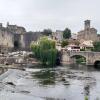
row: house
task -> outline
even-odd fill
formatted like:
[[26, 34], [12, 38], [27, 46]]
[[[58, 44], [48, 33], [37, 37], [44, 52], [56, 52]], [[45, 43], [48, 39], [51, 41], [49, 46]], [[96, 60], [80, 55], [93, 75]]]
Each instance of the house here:
[[79, 45], [80, 47], [80, 49], [87, 50], [88, 51], [92, 51], [90, 50], [94, 48], [93, 43], [93, 41], [91, 40], [87, 40], [89, 41], [84, 41]]
[[61, 42], [63, 39], [63, 31], [57, 30], [55, 30], [57, 31], [53, 33], [53, 38], [59, 42]]
[[77, 51], [75, 52], [80, 51], [80, 46], [71, 44], [71, 45], [66, 46], [66, 50], [69, 51]]

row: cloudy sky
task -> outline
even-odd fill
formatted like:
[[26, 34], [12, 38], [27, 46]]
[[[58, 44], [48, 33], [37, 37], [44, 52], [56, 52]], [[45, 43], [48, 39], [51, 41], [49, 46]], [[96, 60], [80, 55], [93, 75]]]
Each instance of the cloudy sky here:
[[50, 28], [55, 31], [57, 29], [62, 30], [66, 27], [70, 28], [74, 33], [84, 28], [83, 23], [84, 20], [88, 19], [92, 20], [91, 24], [92, 24], [91, 26], [95, 27], [98, 29], [98, 33], [100, 33], [100, 10], [99, 12], [100, 6], [100, 0], [0, 0], [0, 22], [5, 24], [4, 25], [4, 27], [9, 20], [10, 24], [16, 24], [20, 26], [24, 26], [27, 30], [28, 31], [37, 31], [42, 30], [45, 28]]

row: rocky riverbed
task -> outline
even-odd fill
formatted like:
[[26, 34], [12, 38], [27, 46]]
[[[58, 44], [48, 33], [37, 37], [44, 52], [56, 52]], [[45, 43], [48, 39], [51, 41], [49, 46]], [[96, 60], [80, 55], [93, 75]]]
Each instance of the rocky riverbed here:
[[84, 66], [78, 67], [60, 66], [56, 68], [40, 68], [36, 69], [30, 68], [25, 69], [25, 71], [13, 69], [10, 69], [6, 72], [0, 76], [0, 99], [3, 100], [84, 100], [85, 96], [88, 96], [89, 100], [95, 100], [96, 98], [100, 98], [100, 72], [92, 68], [87, 68], [86, 66], [82, 67]]
[[35, 96], [32, 94], [31, 93], [31, 89], [34, 82], [33, 81], [30, 76], [28, 72], [26, 72], [18, 70], [13, 69], [9, 69], [9, 70], [0, 76], [0, 99], [5, 100], [43, 100], [42, 98]]

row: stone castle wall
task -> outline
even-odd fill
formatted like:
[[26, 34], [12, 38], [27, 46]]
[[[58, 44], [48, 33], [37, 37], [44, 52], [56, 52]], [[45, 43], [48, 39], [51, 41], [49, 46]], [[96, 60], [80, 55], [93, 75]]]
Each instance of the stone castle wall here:
[[41, 32], [26, 32], [26, 29], [23, 27], [22, 27], [15, 25], [9, 25], [9, 24], [8, 22], [6, 27], [4, 27], [3, 28], [2, 23], [0, 23], [0, 52], [2, 48], [14, 48], [15, 44], [13, 43], [17, 42], [19, 48], [30, 48], [30, 44], [32, 41], [36, 41], [41, 35]]
[[12, 33], [8, 31], [4, 28], [0, 28], [0, 46], [8, 47], [12, 48], [13, 46], [13, 37]]

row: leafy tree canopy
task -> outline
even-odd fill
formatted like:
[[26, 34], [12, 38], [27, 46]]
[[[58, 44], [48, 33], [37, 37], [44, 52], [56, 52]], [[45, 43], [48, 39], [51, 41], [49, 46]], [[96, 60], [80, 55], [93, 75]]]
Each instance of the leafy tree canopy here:
[[67, 28], [63, 31], [63, 38], [65, 39], [69, 39], [71, 36], [71, 30]]
[[95, 42], [93, 43], [94, 47], [93, 51], [100, 52], [100, 40], [99, 42]]
[[44, 33], [42, 34], [48, 36], [52, 34], [52, 30], [50, 29], [44, 29], [42, 33]]

